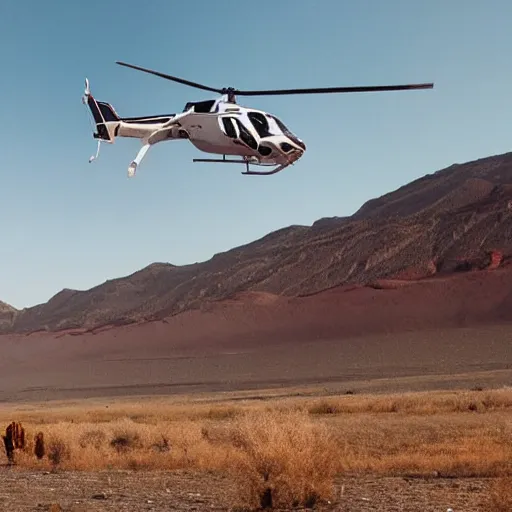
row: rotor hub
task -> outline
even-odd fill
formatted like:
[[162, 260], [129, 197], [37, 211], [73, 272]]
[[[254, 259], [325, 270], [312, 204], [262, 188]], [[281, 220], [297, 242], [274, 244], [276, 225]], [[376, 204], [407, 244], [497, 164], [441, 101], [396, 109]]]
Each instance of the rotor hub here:
[[235, 88], [231, 87], [224, 87], [222, 90], [222, 94], [225, 95], [227, 95], [228, 99], [228, 102], [232, 103], [236, 103], [236, 92]]

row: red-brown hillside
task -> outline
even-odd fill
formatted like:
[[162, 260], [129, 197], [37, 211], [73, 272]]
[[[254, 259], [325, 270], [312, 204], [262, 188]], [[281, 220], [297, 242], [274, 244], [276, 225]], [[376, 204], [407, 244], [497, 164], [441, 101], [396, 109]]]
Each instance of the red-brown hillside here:
[[[247, 318], [253, 314], [254, 296], [264, 303], [266, 319], [276, 315], [267, 328], [277, 332], [291, 320], [299, 330], [306, 311], [314, 310], [318, 316], [307, 315], [310, 335], [332, 328], [357, 331], [370, 318], [379, 329], [389, 330], [400, 318], [402, 326], [419, 326], [427, 316], [433, 322], [458, 322], [469, 315], [487, 322], [495, 318], [508, 319], [510, 297], [499, 287], [509, 280], [508, 270], [448, 281], [438, 281], [439, 276], [506, 265], [512, 252], [512, 154], [509, 153], [447, 168], [424, 177], [364, 205], [351, 217], [322, 219], [310, 226], [293, 226], [279, 230], [251, 243], [216, 255], [208, 261], [180, 267], [163, 263], [153, 264], [129, 276], [109, 281], [87, 291], [64, 290], [44, 304], [16, 312], [0, 308], [0, 333], [25, 333], [44, 330], [92, 329], [106, 325], [120, 325], [167, 318], [178, 313], [211, 307], [226, 311], [234, 307], [232, 299], [222, 305], [210, 306], [210, 302], [233, 297], [241, 292], [258, 292], [263, 294], [243, 297], [252, 307], [245, 309], [241, 330], [251, 323]], [[333, 309], [338, 291], [304, 299], [292, 298], [314, 294], [340, 286], [367, 286], [343, 295], [342, 322], [335, 322]], [[381, 288], [396, 288], [398, 280], [414, 280], [436, 276], [435, 282], [389, 291]], [[439, 293], [449, 292], [450, 301], [438, 312]], [[395, 301], [404, 309], [398, 316], [388, 311]], [[283, 317], [276, 313], [283, 304], [294, 305]], [[325, 317], [323, 311], [330, 311], [334, 317]], [[236, 321], [228, 323], [234, 333]], [[438, 313], [425, 314], [425, 308]], [[261, 318], [257, 325], [266, 325]]]

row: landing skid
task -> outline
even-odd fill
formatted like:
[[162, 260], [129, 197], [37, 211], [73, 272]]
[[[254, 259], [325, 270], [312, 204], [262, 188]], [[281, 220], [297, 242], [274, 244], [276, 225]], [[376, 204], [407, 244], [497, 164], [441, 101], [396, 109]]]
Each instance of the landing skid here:
[[[246, 166], [246, 170], [240, 174], [247, 175], [271, 175], [279, 172], [290, 165], [290, 163], [280, 165], [273, 169], [269, 171], [254, 171], [250, 170], [251, 162], [247, 160], [233, 159], [227, 159], [225, 156], [221, 159], [193, 159], [193, 162], [214, 163], [227, 163], [242, 164]], [[256, 163], [252, 162], [252, 165], [261, 166], [271, 167], [276, 164], [268, 163]]]

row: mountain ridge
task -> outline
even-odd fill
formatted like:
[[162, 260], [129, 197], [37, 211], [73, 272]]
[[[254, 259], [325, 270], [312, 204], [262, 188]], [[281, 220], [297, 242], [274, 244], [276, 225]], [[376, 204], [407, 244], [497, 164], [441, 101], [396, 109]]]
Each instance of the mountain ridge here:
[[63, 289], [42, 305], [17, 310], [0, 302], [0, 333], [6, 334], [44, 331], [93, 330], [109, 325], [117, 326], [159, 320], [191, 310], [203, 308], [207, 302], [225, 300], [243, 293], [260, 293], [278, 296], [306, 296], [339, 286], [389, 286], [393, 281], [425, 279], [441, 274], [498, 267], [508, 262], [512, 252], [512, 152], [450, 166], [419, 178], [379, 197], [368, 200], [352, 216], [320, 218], [310, 226], [294, 225], [281, 228], [251, 242], [217, 254], [205, 261], [181, 266], [160, 262], [153, 263], [127, 276], [115, 278], [84, 291]]

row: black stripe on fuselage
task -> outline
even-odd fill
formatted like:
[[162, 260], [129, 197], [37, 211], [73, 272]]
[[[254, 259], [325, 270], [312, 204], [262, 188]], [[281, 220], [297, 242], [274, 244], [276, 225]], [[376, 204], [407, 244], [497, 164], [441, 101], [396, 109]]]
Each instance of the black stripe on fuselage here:
[[160, 124], [165, 123], [172, 119], [177, 114], [169, 114], [171, 115], [157, 116], [149, 116], [137, 117], [121, 118], [120, 120], [125, 123], [142, 124]]

